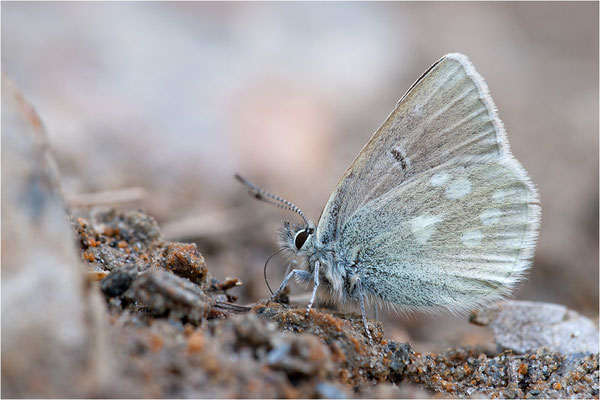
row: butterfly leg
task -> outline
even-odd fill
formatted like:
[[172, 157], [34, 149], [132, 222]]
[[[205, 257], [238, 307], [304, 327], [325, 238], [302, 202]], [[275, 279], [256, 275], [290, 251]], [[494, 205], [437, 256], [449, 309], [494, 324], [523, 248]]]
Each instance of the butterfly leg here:
[[[287, 277], [291, 270], [296, 266], [297, 262], [296, 260], [291, 260], [288, 264], [287, 269], [286, 267], [285, 274], [283, 274]], [[284, 308], [288, 308], [289, 307], [285, 304], [281, 302], [279, 302]], [[281, 290], [284, 290], [281, 288], [275, 293], [279, 294]]]
[[286, 269], [285, 273], [286, 277], [292, 269], [296, 266], [297, 262], [297, 260], [291, 260]]
[[298, 269], [294, 269], [285, 278], [280, 286], [271, 297], [269, 301], [274, 301], [277, 297], [283, 290], [286, 286], [289, 280], [294, 276], [298, 277], [304, 280], [310, 280], [311, 276], [312, 275], [308, 272], [304, 270]]
[[318, 260], [315, 262], [315, 266], [313, 276], [314, 282], [314, 286], [310, 301], [307, 308], [305, 316], [306, 315], [307, 317], [316, 297], [317, 290], [319, 285], [319, 271], [320, 263]]
[[360, 304], [362, 316], [364, 327], [368, 337], [370, 344], [373, 345], [373, 340], [370, 332], [368, 326], [366, 314], [364, 301], [364, 297], [361, 289], [359, 293], [360, 300]]

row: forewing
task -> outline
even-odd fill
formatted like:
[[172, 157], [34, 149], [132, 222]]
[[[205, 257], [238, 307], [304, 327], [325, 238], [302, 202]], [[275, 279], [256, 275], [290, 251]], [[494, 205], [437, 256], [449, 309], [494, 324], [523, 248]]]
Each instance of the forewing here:
[[318, 239], [325, 244], [334, 241], [347, 220], [363, 205], [405, 182], [434, 167], [463, 156], [484, 155], [498, 158], [506, 156], [510, 157], [502, 125], [495, 112], [495, 108], [482, 78], [474, 69], [466, 57], [460, 54], [448, 54], [432, 66], [409, 90], [401, 99], [394, 110], [365, 146], [341, 178], [323, 210], [317, 229]]
[[363, 292], [379, 300], [401, 307], [420, 310], [430, 307], [442, 307], [454, 311], [472, 309], [498, 299], [508, 292], [529, 266], [536, 240], [540, 214], [536, 192], [521, 168], [513, 159], [482, 156], [444, 164], [422, 173], [416, 178], [394, 188], [382, 196], [363, 205], [347, 222], [341, 231], [336, 250], [343, 261], [356, 265], [363, 287]]

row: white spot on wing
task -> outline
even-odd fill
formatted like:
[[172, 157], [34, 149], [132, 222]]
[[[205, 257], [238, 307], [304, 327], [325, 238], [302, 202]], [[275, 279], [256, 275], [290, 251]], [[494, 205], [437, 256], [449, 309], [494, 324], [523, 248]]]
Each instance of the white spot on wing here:
[[442, 171], [433, 175], [430, 179], [430, 183], [431, 185], [436, 187], [440, 186], [444, 184], [448, 181], [450, 177], [448, 173]]
[[441, 217], [434, 215], [422, 215], [412, 219], [410, 222], [411, 229], [418, 243], [425, 244], [434, 233], [436, 229], [435, 225], [441, 221]]
[[465, 178], [458, 178], [450, 184], [446, 190], [446, 197], [450, 199], [458, 199], [463, 197], [471, 193], [471, 182]]
[[480, 219], [484, 225], [490, 225], [497, 224], [499, 221], [503, 213], [501, 210], [496, 208], [491, 208], [493, 209], [488, 209], [483, 211], [480, 215]]
[[483, 234], [479, 231], [477, 230], [474, 230], [463, 233], [461, 239], [464, 245], [468, 247], [472, 247], [476, 246], [480, 244], [483, 238]]

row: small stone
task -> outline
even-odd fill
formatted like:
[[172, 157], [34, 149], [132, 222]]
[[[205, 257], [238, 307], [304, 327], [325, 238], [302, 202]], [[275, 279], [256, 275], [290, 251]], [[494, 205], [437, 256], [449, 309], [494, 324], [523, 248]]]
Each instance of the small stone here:
[[121, 269], [113, 271], [100, 282], [100, 288], [107, 296], [112, 297], [120, 296], [122, 294], [130, 287], [134, 279], [136, 272], [131, 272], [126, 269]]
[[331, 376], [333, 369], [331, 362], [331, 353], [328, 347], [314, 336], [306, 334], [298, 334], [300, 335], [287, 336], [283, 337], [279, 343], [274, 345], [274, 349], [269, 352], [267, 356], [267, 363], [271, 368], [284, 371], [287, 375], [293, 378], [297, 378], [301, 377], [308, 378], [316, 376], [323, 379]]
[[470, 318], [473, 323], [489, 325], [493, 331], [496, 343], [502, 349], [509, 349], [519, 353], [523, 353], [545, 347], [551, 351], [563, 354], [582, 353], [595, 353], [599, 352], [598, 329], [592, 321], [580, 314], [561, 305], [539, 302], [515, 301], [504, 302], [500, 311], [490, 313], [478, 313]]
[[526, 375], [528, 371], [528, 368], [526, 364], [522, 363], [518, 366], [517, 372], [522, 375]]
[[[161, 266], [177, 275], [188, 279], [192, 282], [202, 286], [205, 289], [207, 285], [207, 268], [203, 256], [198, 252], [196, 244], [192, 243], [188, 244], [182, 243], [169, 243], [163, 252], [163, 262]], [[234, 282], [232, 286], [237, 286]]]
[[204, 294], [201, 288], [197, 285], [166, 271], [151, 268], [135, 280], [126, 295], [134, 300], [147, 309], [156, 317], [167, 316], [172, 319], [180, 320], [184, 318], [195, 324], [199, 324], [202, 319], [206, 319], [214, 301]]
[[414, 354], [411, 347], [408, 343], [399, 343], [392, 341], [387, 345], [387, 350], [391, 351], [392, 353], [390, 357], [390, 369], [393, 371], [397, 378], [401, 378], [409, 362], [410, 364], [411, 355]]

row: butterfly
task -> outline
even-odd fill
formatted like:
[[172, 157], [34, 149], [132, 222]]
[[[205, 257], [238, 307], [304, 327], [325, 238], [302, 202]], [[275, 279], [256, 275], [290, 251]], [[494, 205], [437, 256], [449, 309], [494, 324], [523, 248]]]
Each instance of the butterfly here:
[[343, 304], [350, 303], [359, 305], [368, 339], [372, 341], [367, 322], [365, 303], [390, 306], [398, 310], [419, 311], [447, 310], [456, 313], [466, 312], [491, 305], [509, 294], [531, 265], [541, 217], [538, 194], [526, 171], [510, 152], [506, 134], [484, 81], [464, 54], [452, 53], [444, 56], [430, 67], [409, 89], [342, 176], [329, 198], [316, 226], [294, 204], [259, 187], [238, 175], [238, 179], [250, 188], [255, 197], [298, 213], [304, 222], [292, 228], [286, 221], [280, 235], [281, 247], [301, 261], [300, 268], [291, 271], [273, 296], [277, 297], [292, 277], [304, 283], [313, 283], [313, 292], [306, 312], [307, 316], [318, 294]]

